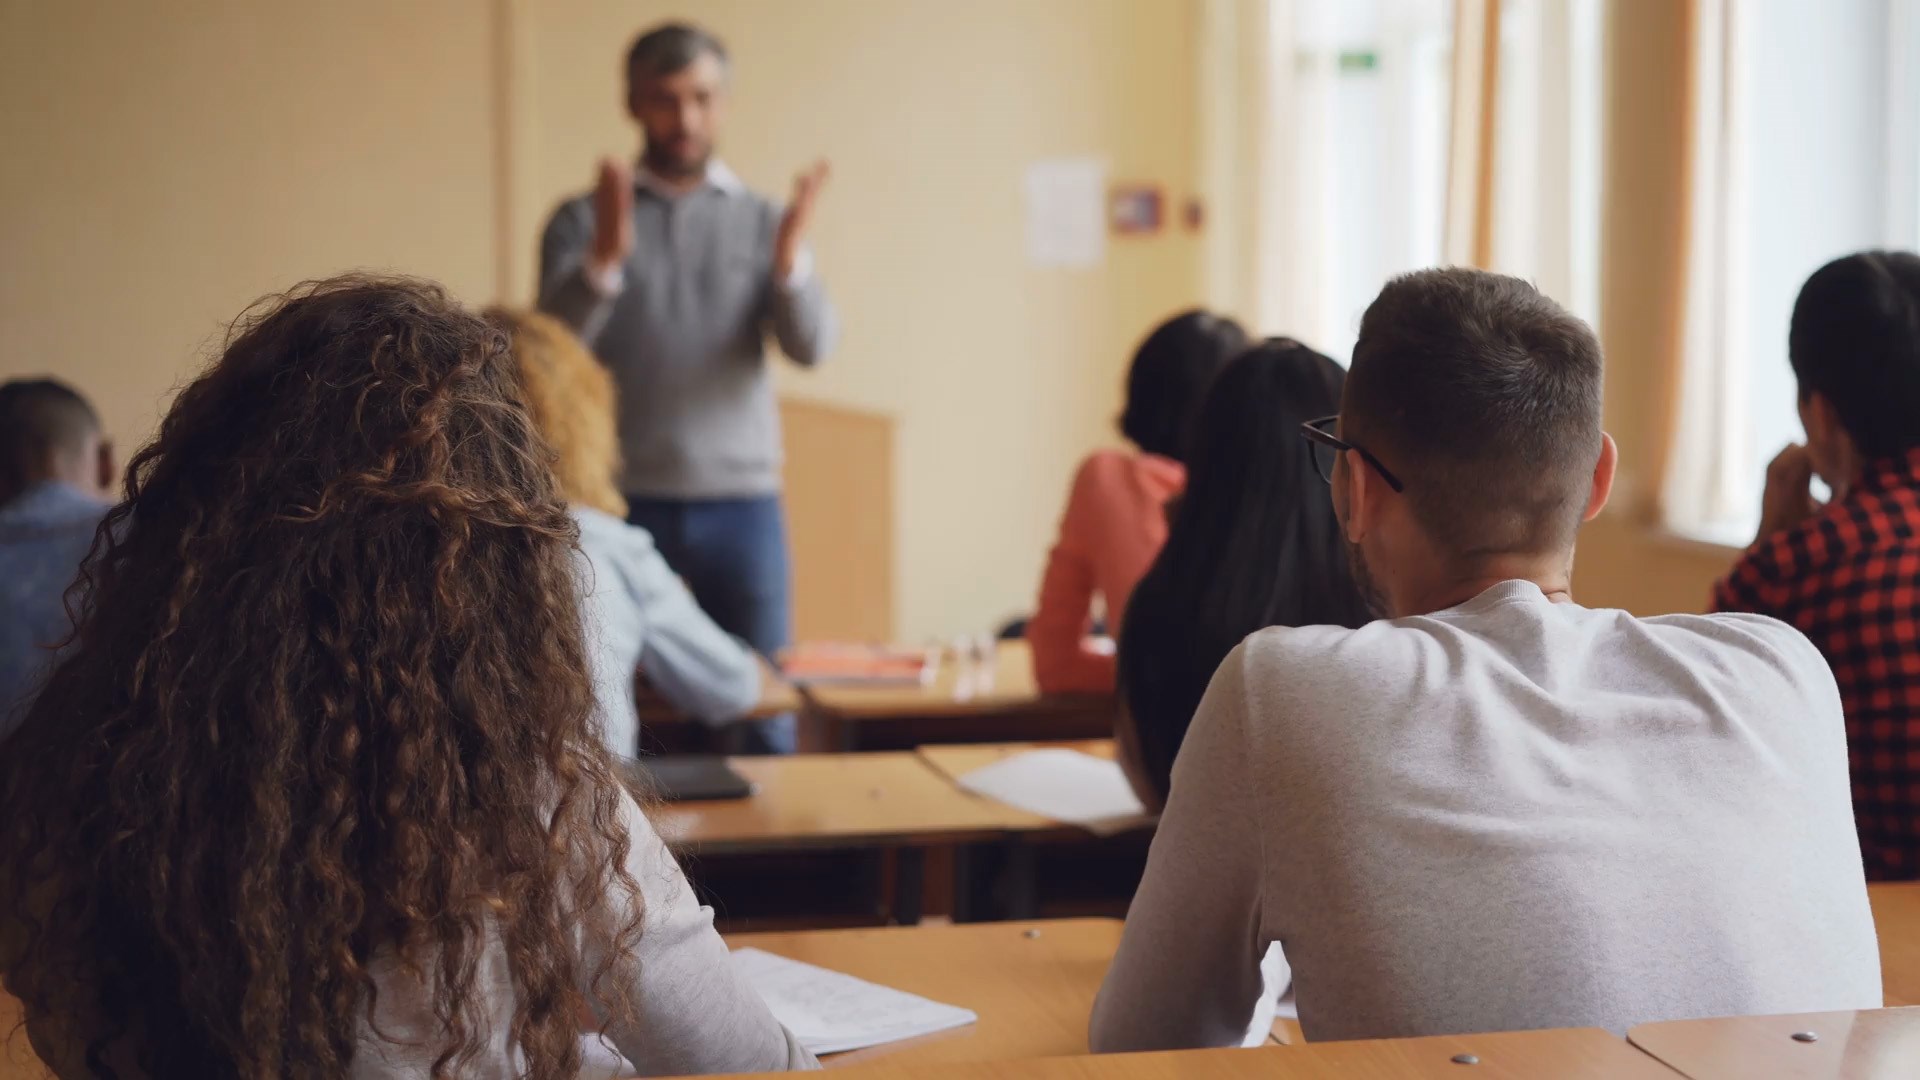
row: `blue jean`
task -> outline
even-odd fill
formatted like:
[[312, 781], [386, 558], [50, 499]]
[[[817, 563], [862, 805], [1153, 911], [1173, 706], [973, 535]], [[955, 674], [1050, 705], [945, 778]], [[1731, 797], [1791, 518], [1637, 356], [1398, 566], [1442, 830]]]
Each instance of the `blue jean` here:
[[[782, 503], [779, 495], [717, 499], [670, 499], [628, 495], [629, 522], [648, 530], [667, 563], [685, 580], [699, 605], [721, 628], [745, 640], [754, 649], [771, 659], [790, 642], [790, 571]], [[789, 715], [762, 721], [740, 722], [721, 730], [719, 751], [732, 753], [792, 753], [797, 745], [796, 719]]]

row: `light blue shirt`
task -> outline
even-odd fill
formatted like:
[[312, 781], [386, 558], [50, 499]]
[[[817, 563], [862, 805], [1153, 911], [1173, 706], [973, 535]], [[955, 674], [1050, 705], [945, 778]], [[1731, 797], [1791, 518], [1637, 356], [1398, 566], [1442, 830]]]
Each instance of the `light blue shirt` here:
[[11, 730], [26, 709], [38, 680], [43, 677], [53, 655], [50, 646], [65, 639], [71, 628], [64, 604], [64, 592], [75, 580], [108, 504], [68, 484], [50, 481], [31, 487], [0, 508], [0, 736]]
[[607, 514], [581, 505], [570, 510], [580, 529], [580, 549], [584, 556], [583, 613], [592, 676], [606, 742], [615, 753], [629, 758], [637, 755], [639, 726], [635, 697], [635, 674], [640, 671], [668, 702], [693, 718], [716, 724], [741, 717], [751, 710], [760, 697], [760, 667], [751, 650], [713, 623], [661, 555], [648, 532]]

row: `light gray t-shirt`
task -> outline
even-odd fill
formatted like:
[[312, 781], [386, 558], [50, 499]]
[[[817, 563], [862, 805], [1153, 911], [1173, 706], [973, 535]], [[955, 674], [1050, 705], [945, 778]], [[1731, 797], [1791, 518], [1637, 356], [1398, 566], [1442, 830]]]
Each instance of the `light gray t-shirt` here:
[[1255, 633], [1225, 659], [1198, 710], [1174, 768], [1172, 789], [1118, 953], [1095, 1006], [1090, 1039], [1096, 1051], [1231, 1045], [1239, 1040], [1261, 989], [1258, 963], [1268, 943], [1280, 943], [1291, 965], [1303, 1034], [1317, 1041], [1593, 1025], [1621, 1032], [1633, 1024], [1679, 1018], [1873, 1008], [1882, 1005], [1877, 943], [1853, 824], [1840, 700], [1825, 660], [1799, 632], [1770, 618], [1740, 615], [1639, 617], [1550, 602], [1534, 584], [1510, 580], [1451, 610], [1358, 628], [1280, 628]]

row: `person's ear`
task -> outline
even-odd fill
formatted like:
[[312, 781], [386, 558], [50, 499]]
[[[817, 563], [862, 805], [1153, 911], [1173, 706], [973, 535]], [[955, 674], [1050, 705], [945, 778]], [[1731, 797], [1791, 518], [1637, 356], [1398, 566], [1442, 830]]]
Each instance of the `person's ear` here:
[[114, 490], [117, 479], [117, 465], [111, 440], [103, 437], [99, 442], [96, 458], [97, 481], [100, 492], [105, 495], [110, 495]]
[[1816, 392], [1799, 395], [1797, 402], [1797, 412], [1810, 447], [1821, 445], [1825, 442], [1830, 408], [1822, 396]]
[[1837, 493], [1845, 490], [1858, 470], [1860, 459], [1858, 449], [1841, 420], [1830, 399], [1815, 390], [1801, 397], [1798, 410], [1817, 475]]
[[1595, 467], [1588, 502], [1582, 517], [1582, 523], [1593, 520], [1604, 508], [1609, 498], [1617, 470], [1618, 454], [1617, 444], [1609, 434], [1602, 432], [1601, 452]]
[[1369, 501], [1375, 494], [1372, 476], [1357, 451], [1345, 451], [1340, 454], [1333, 481], [1345, 506], [1345, 513], [1340, 519], [1347, 541], [1357, 545], [1371, 529], [1374, 513]]
[[1831, 401], [1824, 395], [1816, 391], [1803, 400], [1801, 411], [1802, 422], [1807, 431], [1810, 443], [1816, 443], [1830, 450], [1844, 449], [1850, 452], [1855, 448]]

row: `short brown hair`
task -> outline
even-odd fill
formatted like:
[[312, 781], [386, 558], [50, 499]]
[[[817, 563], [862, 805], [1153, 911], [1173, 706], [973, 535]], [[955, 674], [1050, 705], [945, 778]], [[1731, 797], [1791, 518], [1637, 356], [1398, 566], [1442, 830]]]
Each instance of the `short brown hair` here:
[[1343, 401], [1342, 432], [1383, 459], [1404, 483], [1413, 512], [1435, 541], [1457, 557], [1556, 551], [1571, 545], [1587, 503], [1601, 446], [1602, 354], [1597, 338], [1586, 324], [1521, 279], [1467, 268], [1443, 268], [1406, 274], [1390, 281], [1363, 317]]
[[639, 36], [630, 47], [626, 65], [629, 93], [643, 80], [673, 75], [693, 64], [701, 55], [712, 55], [724, 69], [729, 63], [728, 52], [720, 39], [702, 28], [688, 23], [670, 22], [652, 28]]
[[[145, 1076], [340, 1077], [377, 1050], [358, 1041], [378, 987], [368, 957], [383, 949], [420, 989], [436, 1075], [471, 1075], [504, 1038], [517, 1049], [516, 1075], [555, 1080], [579, 1073], [582, 1010], [630, 1018], [642, 898], [630, 871], [622, 784], [599, 734], [581, 620], [577, 529], [557, 491], [502, 334], [426, 281], [352, 276], [304, 284], [243, 314], [217, 360], [177, 396], [157, 435], [130, 462], [124, 500], [110, 512], [80, 573], [87, 602], [74, 636], [0, 754], [0, 969], [29, 1016], [57, 1018], [58, 1052], [72, 1063], [134, 1061]], [[499, 970], [516, 998], [502, 1031], [481, 993]]]

